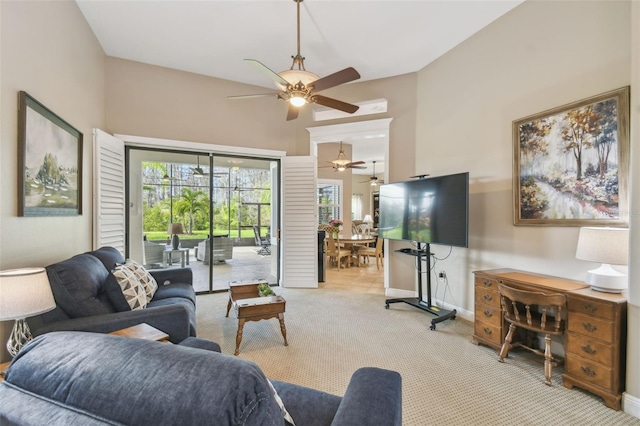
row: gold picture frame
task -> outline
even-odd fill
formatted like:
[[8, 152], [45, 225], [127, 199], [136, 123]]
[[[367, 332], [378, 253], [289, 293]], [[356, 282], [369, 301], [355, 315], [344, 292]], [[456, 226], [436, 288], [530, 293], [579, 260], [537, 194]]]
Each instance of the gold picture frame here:
[[514, 225], [566, 226], [628, 226], [628, 198], [627, 187], [629, 172], [629, 88], [628, 86], [513, 121], [513, 169]]

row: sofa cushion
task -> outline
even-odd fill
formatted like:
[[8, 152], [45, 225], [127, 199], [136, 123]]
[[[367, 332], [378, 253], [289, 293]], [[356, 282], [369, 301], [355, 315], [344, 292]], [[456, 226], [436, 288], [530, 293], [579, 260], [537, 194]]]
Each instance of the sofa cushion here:
[[103, 284], [109, 274], [99, 259], [89, 254], [80, 254], [69, 259], [50, 265], [46, 269], [57, 306], [61, 309], [71, 318], [76, 318], [111, 313], [115, 311], [103, 289]]
[[106, 246], [98, 249], [94, 251], [86, 253], [98, 258], [102, 262], [104, 266], [107, 271], [111, 271], [117, 264], [123, 264], [125, 260], [121, 253], [113, 247]]
[[187, 311], [189, 320], [189, 325], [190, 335], [196, 336], [196, 316], [195, 312], [196, 308], [195, 304], [188, 299], [180, 297], [169, 297], [171, 298], [159, 299], [154, 299], [148, 303], [147, 307], [150, 308], [162, 306], [170, 306], [181, 305], [185, 307]]
[[131, 310], [144, 309], [147, 305], [147, 296], [144, 288], [134, 273], [125, 265], [117, 265], [112, 272], [113, 275], [116, 279]]
[[152, 300], [161, 300], [171, 298], [182, 298], [191, 301], [195, 306], [196, 300], [195, 292], [191, 284], [184, 284], [178, 283], [165, 286], [159, 286]]
[[256, 364], [242, 359], [209, 351], [137, 339], [95, 333], [53, 332], [38, 337], [25, 346], [15, 359], [6, 376], [5, 381], [26, 391], [57, 401], [60, 406], [70, 406], [122, 424], [185, 425], [284, 425], [284, 421], [265, 376]]
[[147, 297], [147, 301], [150, 301], [153, 297], [158, 287], [157, 283], [153, 276], [141, 265], [131, 259], [127, 259], [125, 262], [125, 266], [131, 270], [142, 285], [145, 291]]

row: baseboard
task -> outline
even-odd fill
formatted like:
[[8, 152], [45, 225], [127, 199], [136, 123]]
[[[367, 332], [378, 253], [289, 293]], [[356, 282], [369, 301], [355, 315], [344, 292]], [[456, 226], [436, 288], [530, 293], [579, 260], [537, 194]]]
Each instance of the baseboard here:
[[623, 411], [640, 419], [640, 398], [631, 395], [627, 393], [623, 393], [622, 398], [622, 403]]
[[[432, 299], [432, 302], [436, 305], [442, 307], [449, 310], [456, 309], [457, 313], [455, 316], [471, 322], [475, 321], [474, 320], [474, 313], [448, 303], [443, 303], [437, 299]], [[390, 288], [386, 288], [385, 295], [390, 298], [408, 298], [417, 297], [416, 292], [407, 290], [398, 289]]]

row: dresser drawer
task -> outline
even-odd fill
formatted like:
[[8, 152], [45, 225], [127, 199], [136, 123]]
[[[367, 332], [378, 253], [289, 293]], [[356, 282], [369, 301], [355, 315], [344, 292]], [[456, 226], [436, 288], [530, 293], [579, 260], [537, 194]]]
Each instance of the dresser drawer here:
[[475, 303], [475, 316], [477, 320], [497, 326], [501, 326], [501, 309], [487, 304]]
[[570, 311], [587, 315], [591, 317], [595, 317], [609, 320], [613, 320], [614, 316], [614, 305], [609, 303], [605, 303], [593, 300], [587, 300], [573, 297], [569, 297], [567, 303], [569, 312]]
[[475, 287], [475, 300], [476, 304], [484, 304], [500, 309], [500, 300], [499, 293], [492, 288]]
[[474, 328], [475, 336], [482, 338], [486, 340], [490, 341], [499, 347], [503, 342], [501, 335], [501, 330], [500, 326], [478, 320], [477, 316], [474, 324]]
[[567, 335], [567, 352], [581, 357], [590, 361], [596, 362], [607, 366], [611, 366], [613, 362], [613, 351], [611, 345], [596, 340], [590, 339], [580, 334], [569, 332]]
[[475, 277], [475, 283], [476, 289], [479, 287], [483, 288], [492, 289], [497, 292], [498, 285], [498, 281], [495, 279], [486, 278], [482, 277]]
[[567, 325], [568, 330], [588, 337], [601, 340], [608, 343], [612, 343], [614, 339], [613, 333], [614, 325], [612, 322], [597, 318], [575, 313], [568, 316]]
[[609, 368], [601, 364], [589, 361], [583, 358], [574, 355], [568, 354], [565, 361], [567, 366], [565, 366], [567, 374], [581, 380], [601, 387], [607, 389], [611, 389], [612, 385], [612, 368]]

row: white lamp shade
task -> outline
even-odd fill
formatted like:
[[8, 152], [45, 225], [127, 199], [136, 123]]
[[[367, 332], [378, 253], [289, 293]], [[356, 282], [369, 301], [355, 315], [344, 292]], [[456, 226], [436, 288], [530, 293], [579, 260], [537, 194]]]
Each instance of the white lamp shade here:
[[585, 282], [590, 284], [593, 290], [616, 293], [624, 291], [628, 286], [626, 275], [612, 268], [610, 264], [619, 265], [628, 265], [628, 249], [629, 233], [627, 228], [598, 228], [586, 227], [580, 229], [575, 258], [587, 261], [601, 263], [600, 267], [587, 272]]
[[373, 221], [371, 215], [367, 214], [367, 216], [366, 214], [363, 220], [364, 223], [368, 223], [369, 224], [373, 223]]
[[621, 265], [627, 265], [628, 261], [629, 231], [627, 228], [606, 228], [584, 227], [580, 229], [578, 240], [576, 254], [576, 258], [582, 260], [606, 264]]
[[51, 289], [47, 274], [45, 268], [26, 268], [19, 269], [0, 271], [0, 321], [22, 319], [49, 311], [55, 308], [56, 304]]

